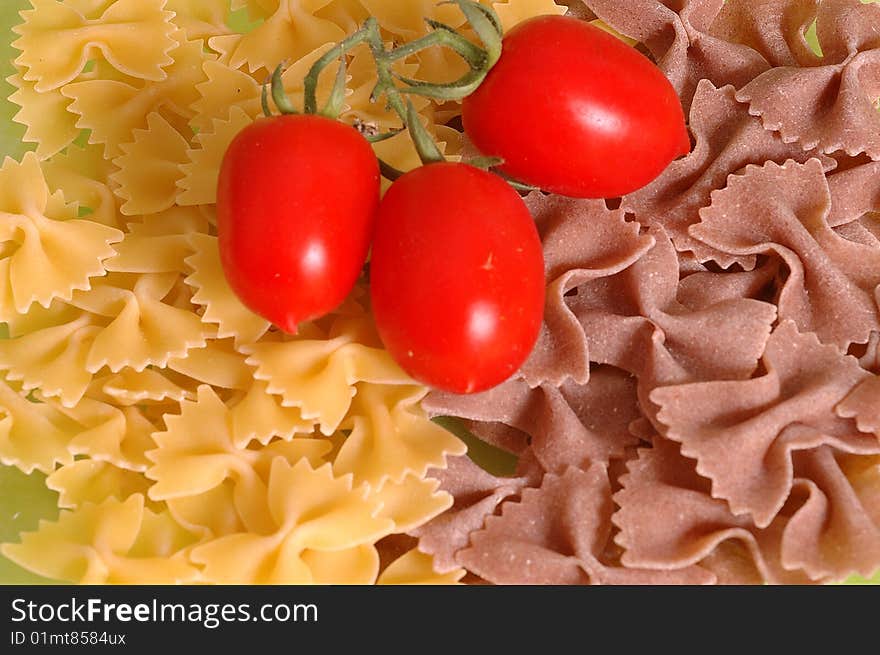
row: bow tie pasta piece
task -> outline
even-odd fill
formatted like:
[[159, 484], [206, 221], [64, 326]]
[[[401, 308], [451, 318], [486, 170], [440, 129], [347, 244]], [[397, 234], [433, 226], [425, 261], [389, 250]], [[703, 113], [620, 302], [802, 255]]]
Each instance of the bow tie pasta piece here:
[[836, 162], [828, 157], [806, 152], [797, 144], [787, 144], [776, 134], [764, 129], [759, 119], [749, 114], [746, 106], [736, 102], [734, 87], [715, 88], [708, 80], [699, 82], [690, 115], [689, 127], [697, 142], [690, 154], [672, 163], [653, 183], [623, 198], [621, 208], [634, 214], [641, 224], [648, 226], [660, 224], [672, 238], [678, 251], [692, 251], [700, 262], [714, 260], [725, 269], [736, 262], [749, 269], [754, 266], [753, 258], [737, 257], [716, 250], [688, 234], [688, 226], [699, 222], [699, 210], [710, 205], [712, 191], [723, 187], [728, 177], [750, 164], [762, 165], [768, 161], [784, 162], [790, 158], [803, 163], [812, 157], [819, 157], [826, 171], [836, 167]]
[[470, 534], [483, 528], [486, 518], [494, 514], [503, 501], [519, 494], [523, 488], [540, 484], [540, 476], [535, 479], [524, 474], [513, 477], [496, 477], [483, 470], [468, 457], [450, 457], [447, 468], [430, 473], [440, 481], [440, 489], [453, 496], [454, 502], [451, 508], [433, 520], [410, 530], [409, 534], [419, 539], [418, 550], [433, 557], [435, 571], [440, 574], [449, 574], [458, 569], [457, 554], [469, 545]]
[[211, 37], [229, 33], [230, 29], [227, 24], [230, 11], [229, 0], [167, 0], [165, 8], [175, 13], [174, 23], [184, 31], [189, 39], [206, 39]]
[[175, 203], [178, 193], [177, 184], [183, 177], [181, 166], [188, 161], [189, 141], [158, 113], [152, 113], [147, 118], [147, 130], [136, 129], [133, 134], [133, 141], [119, 146], [123, 154], [112, 161], [119, 170], [110, 177], [116, 187], [116, 193], [124, 202], [120, 209], [121, 213], [128, 216], [158, 213], [171, 208]]
[[422, 387], [358, 384], [348, 413], [339, 428], [351, 430], [338, 452], [334, 464], [334, 473], [338, 475], [353, 474], [356, 485], [366, 481], [372, 488], [379, 488], [387, 481], [399, 484], [408, 474], [423, 478], [430, 468], [443, 468], [448, 455], [463, 455], [466, 451], [465, 445], [448, 431], [430, 421], [417, 405], [427, 392]]
[[90, 290], [90, 278], [105, 275], [103, 261], [116, 254], [111, 245], [122, 239], [120, 231], [89, 220], [76, 219], [75, 207], [66, 204], [60, 192], [50, 195], [47, 183], [36, 156], [28, 152], [20, 163], [8, 157], [0, 170], [0, 243], [4, 246], [0, 253], [0, 280], [5, 288], [0, 291], [0, 320], [8, 320], [13, 313], [25, 314], [35, 302], [46, 308], [53, 299], [70, 300], [75, 290]]
[[[680, 11], [660, 0], [630, 0], [626, 3], [615, 0], [582, 0], [583, 4], [600, 19], [618, 32], [644, 45], [677, 91], [686, 113], [690, 110], [694, 94], [704, 79], [718, 87], [732, 85], [739, 88], [767, 69], [769, 65], [760, 52], [745, 44], [716, 33], [716, 24], [723, 20], [725, 5], [743, 4], [735, 2], [720, 3], [714, 0], [679, 3]], [[768, 31], [775, 27], [770, 21]], [[768, 3], [751, 3], [763, 6]]]
[[[231, 66], [227, 62], [210, 60], [204, 63], [202, 81], [194, 85], [196, 97], [189, 103], [195, 115], [192, 124], [200, 131], [209, 131], [215, 120], [228, 120], [232, 106], [238, 107], [254, 119], [262, 114], [261, 97], [263, 79], [258, 79], [245, 71]], [[333, 46], [328, 43], [320, 46], [287, 66], [282, 74], [283, 86], [292, 104], [301, 108], [304, 100], [304, 78], [314, 63]], [[318, 97], [325, 97], [331, 89], [339, 65], [334, 63], [320, 77], [317, 89]]]
[[121, 155], [121, 145], [132, 143], [136, 131], [153, 127], [147, 122], [153, 113], [163, 111], [186, 120], [194, 119], [196, 113], [191, 107], [199, 98], [197, 86], [207, 78], [203, 68], [215, 60], [216, 56], [205, 49], [203, 40], [186, 40], [182, 32], [175, 35], [175, 47], [169, 54], [174, 60], [165, 70], [166, 76], [160, 81], [150, 81], [128, 78], [107, 80], [101, 71], [91, 79], [86, 79], [67, 84], [61, 92], [73, 101], [67, 109], [78, 116], [77, 128], [90, 130], [89, 143], [103, 145], [105, 156], [112, 158]]
[[170, 359], [182, 357], [192, 348], [205, 348], [210, 331], [190, 309], [174, 306], [174, 296], [181, 278], [177, 273], [133, 275], [116, 274], [89, 292], [77, 294], [71, 303], [80, 308], [101, 317], [106, 326], [95, 337], [89, 352], [87, 370], [96, 374], [104, 365], [114, 373], [128, 367], [141, 371], [150, 366], [166, 367]]
[[190, 271], [185, 261], [193, 252], [189, 235], [185, 234], [165, 234], [158, 236], [133, 234], [128, 232], [123, 240], [114, 246], [117, 255], [106, 261], [105, 267], [108, 272], [147, 274], [172, 273], [182, 273]]
[[[154, 446], [152, 434], [157, 428], [156, 423], [148, 418], [136, 405], [120, 408], [92, 399], [83, 399], [74, 409], [56, 405], [59, 410], [73, 419], [82, 427], [70, 442], [69, 447], [74, 454], [87, 456], [95, 460], [106, 461], [125, 469], [141, 472], [145, 471], [150, 464], [146, 452]], [[56, 404], [51, 399], [47, 399], [48, 404]]]
[[91, 383], [92, 375], [87, 369], [90, 347], [101, 328], [92, 315], [81, 313], [68, 321], [57, 325], [34, 331], [6, 340], [0, 340], [0, 369], [5, 370], [7, 380], [21, 382], [25, 391], [38, 389], [47, 397], [58, 397], [64, 406], [73, 407], [79, 402]]
[[559, 388], [547, 384], [532, 390], [522, 379], [510, 380], [486, 392], [464, 396], [434, 391], [422, 405], [432, 414], [462, 417], [482, 422], [499, 423], [510, 426], [529, 435], [532, 452], [545, 470], [556, 471], [575, 465], [589, 467], [591, 463], [607, 464], [611, 460], [623, 457], [627, 448], [639, 442], [628, 430], [629, 423], [641, 415], [638, 408], [634, 382], [610, 367], [596, 369], [596, 378], [587, 385], [567, 384]]
[[15, 466], [28, 475], [35, 470], [48, 474], [52, 472], [58, 464], [67, 464], [73, 462], [74, 456], [68, 446], [81, 428], [77, 423], [48, 404], [30, 400], [5, 382], [0, 382], [0, 460], [4, 465]]
[[[47, 487], [59, 494], [58, 503], [60, 508], [71, 509], [87, 504], [99, 504], [108, 499], [124, 500], [136, 494], [145, 496], [151, 482], [142, 473], [118, 467], [107, 462], [88, 459], [82, 459], [56, 469], [46, 480]], [[144, 500], [147, 506], [155, 510], [161, 509], [160, 505]]]
[[288, 59], [299, 59], [320, 46], [341, 41], [346, 35], [342, 28], [332, 21], [315, 15], [317, 11], [329, 5], [332, 0], [274, 0], [266, 5], [271, 14], [249, 34], [212, 37], [209, 41], [210, 47], [221, 54], [221, 58], [236, 70], [246, 64], [251, 73], [262, 71], [269, 74], [281, 62]]
[[193, 583], [199, 579], [198, 571], [187, 559], [187, 549], [193, 541], [192, 535], [182, 529], [165, 513], [155, 513], [145, 508], [143, 495], [135, 495], [122, 502], [111, 498], [98, 505], [86, 504], [74, 511], [64, 511], [55, 523], [43, 522], [37, 532], [25, 533], [20, 544], [3, 544], [2, 551], [4, 555], [25, 568], [50, 578], [85, 584], [169, 584]]
[[760, 116], [766, 129], [778, 131], [785, 142], [797, 144], [805, 150], [817, 149], [824, 153], [844, 152], [852, 157], [865, 153], [873, 160], [880, 160], [880, 114], [876, 106], [880, 96], [880, 46], [872, 50], [855, 54], [844, 63], [806, 68], [773, 68], [755, 79], [737, 93], [737, 100], [748, 104], [750, 113]]
[[569, 379], [585, 385], [589, 378], [589, 355], [583, 330], [565, 302], [565, 294], [587, 281], [615, 274], [631, 265], [654, 245], [654, 238], [649, 234], [640, 235], [638, 224], [626, 221], [624, 212], [608, 210], [603, 201], [570, 199], [533, 192], [525, 200], [538, 227], [542, 239], [548, 288], [544, 320], [537, 344], [520, 373], [531, 386], [535, 387], [545, 382], [558, 386]]
[[146, 455], [153, 464], [147, 473], [148, 477], [156, 482], [150, 490], [150, 499], [159, 500], [197, 495], [211, 490], [229, 477], [235, 480], [237, 492], [246, 495], [258, 494], [264, 485], [259, 474], [260, 467], [266, 469], [275, 457], [285, 455], [293, 464], [304, 458], [318, 466], [330, 450], [332, 445], [324, 439], [293, 438], [288, 441], [275, 442], [263, 448], [252, 449], [234, 444], [230, 410], [208, 385], [199, 386], [197, 401], [183, 401], [180, 416], [166, 416], [166, 430], [152, 436], [157, 447]]
[[454, 585], [461, 584], [462, 578], [466, 575], [466, 571], [460, 568], [448, 573], [442, 574], [435, 572], [432, 557], [416, 549], [412, 549], [389, 564], [380, 575], [377, 581], [378, 585]]
[[350, 408], [359, 381], [387, 385], [412, 385], [412, 381], [396, 364], [386, 351], [357, 342], [358, 331], [362, 329], [362, 319], [351, 322], [341, 322], [344, 327], [339, 335], [328, 339], [297, 339], [279, 342], [262, 342], [247, 346], [248, 364], [257, 368], [254, 374], [255, 379], [267, 382], [269, 393], [281, 396], [283, 406], [300, 408], [303, 418], [318, 420], [322, 433], [329, 436], [339, 428]]
[[216, 203], [217, 186], [222, 160], [230, 144], [238, 133], [253, 122], [253, 117], [249, 116], [241, 107], [233, 106], [230, 111], [228, 119], [215, 119], [211, 129], [200, 133], [194, 138], [200, 147], [187, 151], [187, 161], [180, 166], [182, 176], [176, 184], [179, 188], [176, 200], [177, 204], [185, 206], [212, 204]]
[[179, 385], [166, 374], [155, 369], [148, 368], [139, 372], [129, 368], [125, 368], [118, 373], [107, 376], [100, 379], [95, 379], [101, 394], [105, 396], [107, 401], [124, 407], [134, 405], [148, 403], [175, 403], [194, 398], [194, 390]]
[[[72, 81], [81, 73], [96, 49], [115, 68], [126, 75], [147, 80], [162, 80], [167, 76], [163, 68], [174, 62], [169, 52], [176, 45], [172, 35], [177, 29], [171, 20], [174, 16], [173, 12], [163, 10], [166, 0], [117, 0], [109, 4], [77, 2], [63, 4], [55, 0], [31, 0], [33, 9], [22, 11], [24, 22], [12, 29], [20, 37], [12, 44], [22, 52], [15, 63], [26, 68], [24, 79], [37, 82], [36, 90], [40, 92], [50, 91]], [[132, 30], [138, 31], [139, 38], [131, 39]]]
[[409, 473], [401, 482], [393, 482], [389, 479], [377, 487], [370, 486], [369, 499], [380, 501], [382, 509], [379, 516], [390, 519], [395, 525], [394, 534], [403, 534], [420, 526], [440, 515], [452, 506], [453, 499], [446, 491], [438, 491], [440, 481], [430, 478], [424, 478]]
[[622, 560], [628, 566], [642, 566], [658, 569], [678, 568], [698, 563], [718, 574], [720, 583], [731, 584], [797, 584], [842, 580], [855, 571], [868, 576], [880, 563], [880, 533], [876, 516], [870, 517], [870, 489], [878, 483], [877, 457], [847, 456], [826, 447], [796, 453], [793, 492], [784, 510], [765, 528], [758, 528], [745, 516], [735, 516], [724, 501], [711, 496], [709, 481], [696, 474], [693, 462], [682, 457], [676, 444], [657, 437], [652, 448], [640, 450], [637, 458], [629, 463], [629, 471], [622, 479], [623, 489], [613, 496], [619, 508], [612, 520], [621, 530], [616, 540], [624, 549]]
[[563, 475], [547, 474], [540, 488], [523, 490], [521, 501], [504, 503], [500, 515], [487, 518], [485, 529], [471, 535], [471, 546], [461, 552], [458, 559], [469, 570], [490, 582], [514, 584], [707, 584], [714, 581], [714, 576], [707, 570], [694, 566], [665, 571], [627, 568], [607, 559], [605, 552], [612, 533], [611, 515], [614, 509], [609, 481], [604, 467], [596, 465], [585, 471], [571, 467]]
[[236, 345], [256, 342], [267, 332], [270, 326], [269, 322], [246, 308], [231, 289], [223, 272], [216, 237], [205, 234], [191, 234], [189, 240], [195, 252], [185, 262], [194, 270], [185, 280], [195, 291], [192, 302], [203, 307], [202, 321], [208, 324], [216, 325], [218, 338], [234, 337]]
[[853, 357], [844, 356], [833, 346], [820, 344], [815, 334], [800, 334], [792, 321], [784, 321], [774, 332], [767, 344], [763, 358], [766, 374], [750, 380], [704, 382], [656, 389], [650, 395], [651, 401], [660, 407], [658, 418], [669, 438], [682, 444], [682, 454], [697, 460], [699, 473], [711, 479], [713, 496], [727, 500], [733, 513], [750, 513], [758, 527], [766, 527], [781, 510], [792, 487], [792, 457], [794, 452], [828, 444], [844, 452], [863, 454], [880, 454], [880, 443], [876, 436], [859, 432], [854, 421], [835, 417], [834, 408], [860, 382], [870, 376]]
[[784, 261], [791, 274], [778, 295], [779, 318], [793, 320], [801, 331], [815, 331], [822, 341], [846, 348], [852, 343], [866, 343], [872, 331], [880, 330], [880, 311], [877, 298], [880, 285], [880, 252], [875, 248], [851, 241], [836, 234], [827, 223], [832, 201], [821, 163], [810, 159], [805, 165], [791, 161], [781, 166], [770, 161], [762, 167], [748, 166], [744, 175], [731, 176], [725, 189], [713, 193], [711, 206], [700, 211], [702, 222], [689, 228], [691, 235], [719, 250], [737, 255], [776, 254]]
[[117, 201], [110, 187], [110, 175], [113, 169], [112, 163], [104, 158], [101, 147], [89, 145], [82, 147], [71, 143], [64, 152], [55, 155], [41, 164], [49, 188], [54, 192], [61, 191], [68, 202], [76, 203], [81, 214], [87, 210], [87, 219], [113, 228], [121, 229], [125, 228], [117, 208]]
[[[774, 0], [770, 2], [751, 2], [747, 0], [733, 0], [725, 2], [712, 26], [712, 34], [729, 42], [743, 44], [758, 53], [773, 67], [788, 66], [814, 66], [819, 60], [807, 43], [806, 34], [810, 25], [816, 18], [816, 7], [821, 6], [819, 2], [795, 0]], [[821, 5], [830, 4], [824, 0]]]
[[842, 61], [854, 53], [880, 47], [880, 34], [875, 27], [880, 23], [880, 9], [875, 0], [824, 0], [819, 6], [817, 21], [817, 35], [821, 51], [826, 59], [833, 61]]
[[253, 369], [246, 364], [246, 357], [235, 349], [231, 340], [209, 339], [206, 346], [189, 350], [185, 356], [171, 358], [167, 364], [168, 369], [179, 374], [189, 380], [210, 385], [222, 389], [245, 391], [253, 385]]
[[393, 530], [393, 521], [379, 516], [381, 503], [369, 500], [366, 487], [352, 488], [352, 476], [334, 477], [329, 464], [316, 469], [304, 460], [292, 466], [279, 457], [273, 462], [269, 478], [267, 504], [274, 529], [263, 535], [242, 533], [225, 536], [198, 546], [192, 553], [192, 560], [203, 566], [205, 579], [220, 583], [262, 583], [287, 584], [348, 582], [364, 584], [374, 582], [379, 570], [379, 559], [373, 543]]
[[19, 71], [6, 79], [16, 90], [8, 99], [20, 108], [12, 120], [25, 126], [26, 130], [22, 141], [36, 144], [35, 152], [40, 159], [48, 158], [58, 153], [75, 141], [81, 130], [76, 126], [77, 116], [68, 110], [71, 103], [70, 99], [63, 96], [61, 88], [40, 93], [36, 91], [34, 83], [23, 79], [22, 72]]
[[288, 440], [299, 434], [309, 434], [315, 431], [315, 421], [304, 419], [297, 408], [282, 406], [280, 398], [268, 392], [268, 383], [252, 379], [252, 384], [243, 397], [230, 408], [232, 424], [233, 442], [236, 448], [246, 448], [253, 440], [265, 446], [275, 437]]
[[242, 517], [236, 504], [234, 480], [227, 480], [205, 493], [189, 496], [184, 496], [164, 501], [170, 514], [178, 524], [199, 537], [201, 543], [221, 536], [244, 532], [271, 524], [264, 499], [259, 507], [243, 507], [242, 511], [246, 513], [247, 522]]

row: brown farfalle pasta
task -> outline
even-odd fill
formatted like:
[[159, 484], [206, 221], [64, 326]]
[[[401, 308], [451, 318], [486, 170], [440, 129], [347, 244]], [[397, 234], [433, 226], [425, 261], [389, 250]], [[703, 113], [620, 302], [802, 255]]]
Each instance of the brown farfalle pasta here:
[[880, 285], [880, 249], [841, 237], [829, 227], [828, 220], [832, 199], [820, 161], [813, 159], [801, 165], [790, 161], [782, 166], [769, 162], [760, 168], [747, 167], [745, 174], [730, 177], [726, 189], [713, 193], [711, 206], [701, 211], [701, 223], [690, 228], [691, 235], [722, 251], [737, 255], [774, 254], [782, 259], [788, 270], [788, 278], [779, 291], [777, 302], [780, 319], [794, 321], [802, 331], [813, 331], [824, 341], [845, 349], [852, 343], [866, 343], [872, 331], [880, 330], [880, 313], [877, 290]]
[[[499, 478], [458, 462], [440, 475], [456, 500], [451, 511], [413, 532], [443, 571], [459, 564], [489, 582], [585, 583], [608, 582], [826, 583], [880, 568], [880, 510], [876, 495], [880, 465], [878, 282], [875, 267], [880, 252], [876, 138], [876, 7], [846, 0], [701, 1], [620, 3], [584, 0], [569, 3], [583, 20], [597, 19], [642, 42], [689, 104], [694, 152], [673, 164], [655, 182], [614, 204], [577, 202], [536, 195], [528, 198], [540, 228], [549, 215], [552, 229], [542, 229], [551, 283], [544, 332], [533, 359], [514, 381], [473, 398], [433, 393], [424, 402], [430, 412], [463, 418], [474, 435], [519, 457], [517, 475]], [[784, 121], [774, 126], [747, 94], [777, 77], [843, 80], [838, 101], [830, 87], [799, 87], [772, 108]], [[620, 226], [642, 224], [630, 237], [650, 240], [616, 271], [583, 276], [577, 255], [589, 252], [586, 262], [618, 258], [624, 233], [601, 232], [617, 212]], [[615, 416], [590, 427], [600, 441], [618, 435], [620, 449], [610, 457], [585, 456], [583, 417]], [[612, 380], [626, 380], [631, 404], [617, 406], [599, 389]], [[806, 33], [816, 18], [822, 55], [811, 50]], [[604, 398], [601, 405], [578, 404], [588, 397]]]
[[[804, 162], [817, 154], [804, 152], [797, 144], [786, 144], [779, 135], [763, 128], [759, 120], [748, 113], [748, 107], [736, 101], [734, 87], [718, 88], [704, 79], [698, 85], [688, 124], [696, 142], [691, 154], [674, 162], [651, 184], [625, 197], [622, 207], [633, 214], [644, 225], [662, 225], [673, 240], [678, 250], [693, 252], [700, 261], [713, 260], [725, 268], [735, 263], [751, 266], [752, 258], [740, 258], [715, 250], [688, 234], [688, 226], [699, 222], [699, 210], [709, 205], [711, 191], [725, 187], [728, 176], [750, 164], [761, 165], [768, 161], [784, 162], [789, 159]], [[837, 162], [825, 156], [822, 160], [825, 170], [834, 168]]]
[[825, 0], [820, 3], [806, 3], [818, 7], [817, 32], [822, 58], [800, 56], [800, 60], [781, 64], [761, 74], [737, 93], [738, 100], [749, 104], [749, 112], [762, 118], [765, 128], [779, 132], [785, 142], [796, 142], [805, 150], [817, 149], [825, 153], [842, 151], [851, 156], [865, 153], [873, 159], [880, 159], [880, 114], [875, 110], [880, 94], [880, 38], [875, 29], [880, 20], [880, 7], [865, 4], [858, 0]]

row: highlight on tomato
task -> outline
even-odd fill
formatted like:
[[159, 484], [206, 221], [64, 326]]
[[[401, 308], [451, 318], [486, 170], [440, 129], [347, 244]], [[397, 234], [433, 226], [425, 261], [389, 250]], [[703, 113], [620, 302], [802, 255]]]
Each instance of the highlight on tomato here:
[[520, 23], [504, 36], [501, 56], [478, 89], [464, 100], [462, 117], [465, 133], [483, 154], [505, 160], [499, 169], [516, 180], [565, 196], [589, 198], [617, 197], [634, 191], [653, 181], [674, 159], [689, 152], [691, 145], [680, 100], [670, 82], [651, 60], [600, 28], [569, 16], [540, 16]]
[[473, 393], [493, 387], [513, 375], [529, 355], [537, 339], [543, 315], [545, 284], [542, 247], [534, 221], [519, 194], [497, 175], [463, 163], [430, 163], [407, 173], [392, 184], [379, 207], [370, 266], [372, 308], [380, 336], [391, 356], [415, 379], [432, 387], [458, 393]]
[[380, 196], [380, 167], [369, 142], [354, 128], [327, 117], [313, 114], [290, 114], [259, 119], [239, 133], [228, 148], [220, 171], [217, 199], [217, 226], [222, 266], [228, 282], [244, 305], [288, 333], [295, 333], [299, 323], [328, 314], [344, 301], [359, 277], [366, 260]]

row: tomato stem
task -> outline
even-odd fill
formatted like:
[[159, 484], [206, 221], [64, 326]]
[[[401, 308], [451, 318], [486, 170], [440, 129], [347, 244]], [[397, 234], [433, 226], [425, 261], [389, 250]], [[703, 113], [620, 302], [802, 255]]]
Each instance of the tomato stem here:
[[336, 120], [342, 112], [345, 102], [345, 95], [347, 79], [347, 67], [344, 56], [341, 57], [333, 89], [330, 96], [321, 113], [323, 115]]
[[[482, 43], [478, 45], [470, 41], [449, 25], [429, 19], [425, 21], [432, 31], [419, 39], [390, 49], [386, 47], [378, 21], [370, 16], [359, 30], [334, 46], [314, 62], [304, 80], [304, 113], [310, 114], [318, 113], [317, 89], [320, 74], [336, 61], [340, 61], [331, 95], [320, 113], [336, 119], [343, 110], [347, 78], [346, 55], [361, 44], [368, 45], [376, 66], [377, 81], [371, 93], [371, 100], [375, 102], [384, 95], [387, 107], [398, 115], [403, 125], [402, 130], [379, 134], [358, 128], [367, 140], [373, 143], [392, 137], [404, 129], [408, 130], [421, 160], [424, 164], [445, 161], [442, 151], [422, 122], [411, 101], [404, 96], [418, 95], [442, 102], [461, 100], [477, 89], [500, 57], [503, 33], [500, 20], [492, 8], [472, 0], [451, 0], [441, 3], [457, 5]], [[457, 80], [447, 83], [434, 83], [405, 77], [393, 71], [393, 65], [426, 49], [439, 46], [448, 48], [460, 56], [471, 69]], [[281, 65], [272, 74], [271, 91], [275, 104], [282, 114], [298, 113], [284, 91]], [[264, 113], [271, 115], [265, 86], [262, 100]], [[385, 164], [388, 173], [394, 175], [400, 172]]]
[[284, 115], [295, 114], [299, 113], [293, 106], [286, 93], [284, 88], [282, 72], [284, 63], [278, 65], [273, 73], [271, 80], [271, 90], [273, 99], [279, 111]]
[[315, 62], [310, 69], [304, 80], [304, 109], [307, 114], [317, 113], [317, 92], [318, 80], [321, 72], [338, 59], [343, 59], [346, 54], [359, 45], [368, 41], [374, 31], [378, 33], [379, 26], [375, 18], [370, 17], [365, 22], [362, 28], [332, 48]]
[[406, 103], [407, 109], [406, 124], [408, 125], [410, 134], [418, 154], [423, 164], [437, 163], [446, 161], [444, 156], [439, 147], [425, 127], [422, 123], [418, 114], [411, 101], [407, 100]]

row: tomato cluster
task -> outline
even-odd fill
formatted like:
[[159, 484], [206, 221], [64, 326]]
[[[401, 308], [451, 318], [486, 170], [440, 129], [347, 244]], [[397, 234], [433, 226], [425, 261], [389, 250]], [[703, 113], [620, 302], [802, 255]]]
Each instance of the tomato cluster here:
[[[309, 114], [262, 118], [241, 132], [228, 149], [221, 170], [218, 193], [218, 230], [223, 268], [232, 288], [248, 307], [291, 334], [299, 324], [331, 312], [348, 295], [361, 272], [372, 243], [370, 293], [378, 332], [391, 355], [413, 378], [437, 388], [465, 394], [485, 390], [507, 379], [523, 364], [535, 344], [542, 320], [545, 288], [543, 256], [538, 231], [520, 195], [499, 175], [466, 163], [430, 163], [400, 176], [380, 201], [380, 166], [368, 142], [357, 130], [330, 118]], [[502, 55], [480, 86], [463, 103], [463, 125], [468, 136], [486, 155], [497, 157], [502, 174], [547, 191], [575, 197], [615, 197], [637, 189], [653, 180], [675, 158], [691, 148], [681, 106], [669, 82], [649, 60], [614, 37], [580, 20], [553, 16], [524, 21], [504, 38]]]

